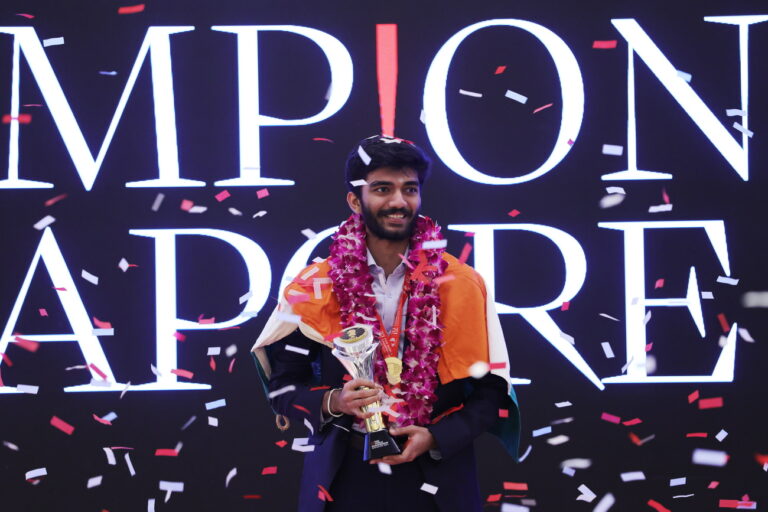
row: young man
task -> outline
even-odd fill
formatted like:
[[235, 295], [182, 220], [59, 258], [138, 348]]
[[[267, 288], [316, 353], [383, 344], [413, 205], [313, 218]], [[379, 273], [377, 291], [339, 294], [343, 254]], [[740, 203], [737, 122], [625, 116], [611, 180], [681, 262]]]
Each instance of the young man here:
[[[336, 232], [329, 258], [305, 268], [288, 286], [253, 349], [275, 412], [304, 424], [313, 432], [309, 441], [315, 448], [306, 455], [299, 499], [299, 511], [482, 511], [473, 448], [474, 439], [487, 430], [498, 435], [511, 455], [516, 456], [520, 421], [515, 396], [509, 383], [507, 350], [492, 297], [488, 297], [482, 278], [470, 267], [445, 252], [439, 227], [428, 217], [420, 216], [421, 190], [429, 171], [429, 161], [420, 149], [408, 141], [378, 135], [364, 140], [351, 152], [346, 165], [347, 202], [353, 213]], [[357, 324], [371, 325], [378, 343], [374, 381], [347, 378], [343, 366], [331, 353], [333, 339], [344, 328]], [[391, 434], [401, 439], [402, 453], [367, 462], [363, 461], [361, 420], [371, 415], [360, 408], [382, 399]], [[482, 376], [471, 370], [494, 362], [493, 370]]]

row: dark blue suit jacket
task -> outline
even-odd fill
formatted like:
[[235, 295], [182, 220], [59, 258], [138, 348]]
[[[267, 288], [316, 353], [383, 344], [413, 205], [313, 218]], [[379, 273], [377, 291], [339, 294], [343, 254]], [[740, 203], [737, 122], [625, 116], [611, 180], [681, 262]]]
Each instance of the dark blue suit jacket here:
[[[348, 438], [353, 417], [345, 415], [321, 427], [322, 398], [327, 389], [311, 389], [324, 386], [341, 387], [346, 370], [331, 353], [331, 349], [307, 338], [297, 331], [267, 348], [272, 370], [268, 386], [271, 392], [289, 385], [295, 385], [297, 391], [278, 395], [270, 400], [273, 410], [303, 424], [306, 418], [315, 430], [308, 443], [315, 445], [314, 451], [306, 453], [300, 491], [299, 508], [301, 512], [322, 512], [325, 503], [317, 497], [319, 484], [328, 490], [349, 445]], [[439, 488], [435, 498], [441, 511], [448, 512], [482, 511], [482, 503], [478, 487], [473, 442], [476, 437], [490, 428], [498, 418], [500, 409], [510, 409], [510, 416], [517, 414], [516, 405], [507, 393], [507, 383], [501, 378], [490, 373], [481, 379], [470, 378], [453, 381], [445, 385], [439, 384], [436, 390], [437, 399], [433, 409], [433, 418], [451, 408], [464, 404], [461, 409], [446, 416], [436, 423], [428, 427], [436, 441], [443, 458], [435, 461], [427, 453], [417, 459], [427, 482]], [[308, 356], [284, 349], [286, 344], [309, 350]]]

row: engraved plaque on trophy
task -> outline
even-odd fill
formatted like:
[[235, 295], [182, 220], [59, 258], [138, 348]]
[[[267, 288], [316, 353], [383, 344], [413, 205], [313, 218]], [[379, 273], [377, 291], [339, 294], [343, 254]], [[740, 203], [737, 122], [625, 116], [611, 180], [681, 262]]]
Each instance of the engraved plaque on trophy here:
[[[343, 330], [340, 336], [334, 339], [333, 355], [338, 359], [353, 378], [359, 378], [374, 381], [374, 360], [378, 343], [374, 341], [372, 329], [368, 326], [356, 325]], [[367, 432], [365, 436], [363, 461], [367, 461], [390, 455], [400, 454], [401, 450], [386, 428], [381, 412], [376, 412], [364, 421]], [[362, 407], [363, 412], [381, 407], [380, 401]]]

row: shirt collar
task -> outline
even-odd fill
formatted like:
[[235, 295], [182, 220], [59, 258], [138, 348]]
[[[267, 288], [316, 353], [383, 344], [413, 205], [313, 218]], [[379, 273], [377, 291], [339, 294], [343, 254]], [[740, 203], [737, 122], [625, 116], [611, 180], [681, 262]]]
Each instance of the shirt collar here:
[[[366, 247], [367, 257], [367, 263], [370, 271], [378, 271], [383, 272], [383, 268], [378, 265], [372, 255], [369, 249]], [[400, 261], [402, 262], [393, 270], [392, 275], [397, 275], [404, 274], [405, 270], [405, 265], [404, 261]], [[409, 251], [409, 247], [407, 247], [404, 254], [404, 258], [407, 259]]]

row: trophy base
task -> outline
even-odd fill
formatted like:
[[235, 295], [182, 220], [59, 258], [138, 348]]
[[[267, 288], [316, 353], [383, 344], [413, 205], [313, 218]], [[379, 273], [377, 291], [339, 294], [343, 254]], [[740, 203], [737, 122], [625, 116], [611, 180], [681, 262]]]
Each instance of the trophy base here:
[[391, 455], [396, 455], [401, 453], [401, 449], [386, 429], [377, 431], [366, 433], [364, 441], [364, 448], [363, 461], [367, 461]]

